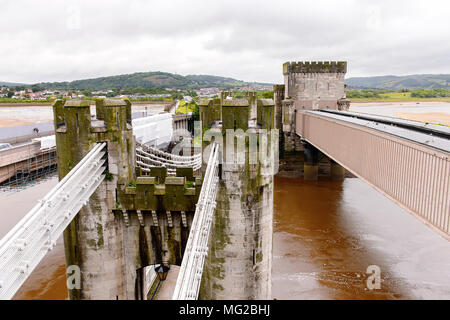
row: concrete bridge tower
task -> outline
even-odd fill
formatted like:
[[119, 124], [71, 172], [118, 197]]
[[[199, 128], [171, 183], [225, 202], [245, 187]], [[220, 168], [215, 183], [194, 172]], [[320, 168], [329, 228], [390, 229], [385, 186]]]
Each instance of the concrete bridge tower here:
[[[245, 99], [226, 99], [221, 101], [221, 123], [206, 123], [217, 131], [216, 142], [225, 137], [222, 157], [221, 176], [209, 246], [209, 253], [206, 259], [199, 299], [271, 299], [272, 243], [273, 208], [273, 169], [266, 163], [252, 161], [258, 158], [258, 148], [252, 148], [251, 139], [257, 139], [261, 149], [263, 144], [262, 139], [259, 135], [262, 129], [272, 130], [275, 126], [275, 115], [274, 102], [270, 99], [256, 100], [256, 96], [250, 94]], [[209, 119], [214, 119], [208, 113], [216, 112], [214, 100], [201, 102], [201, 114]], [[256, 121], [249, 121], [250, 114], [254, 114]], [[271, 142], [270, 148], [278, 143]], [[254, 106], [254, 113], [249, 109]]]

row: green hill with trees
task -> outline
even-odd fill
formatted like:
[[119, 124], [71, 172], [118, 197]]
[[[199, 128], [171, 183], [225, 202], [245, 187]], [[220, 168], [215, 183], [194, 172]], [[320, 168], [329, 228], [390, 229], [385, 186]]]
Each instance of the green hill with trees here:
[[0, 87], [2, 86], [11, 87], [22, 86], [25, 84], [20, 83], [4, 82], [0, 81]]
[[138, 72], [140, 73], [127, 74], [114, 76], [104, 77], [66, 82], [45, 82], [36, 84], [40, 87], [47, 89], [102, 90], [112, 89], [116, 88], [121, 89], [136, 88], [140, 87], [148, 89], [155, 88], [170, 88], [187, 90], [214, 87], [218, 87], [224, 89], [230, 89], [238, 87], [248, 86], [267, 85], [260, 83], [250, 83], [231, 78], [207, 75], [189, 75], [185, 76], [163, 72]]
[[373, 89], [396, 90], [409, 89], [407, 90], [426, 89], [430, 90], [433, 89], [445, 89], [450, 90], [450, 74], [421, 74], [419, 75], [395, 76], [390, 75], [388, 76], [364, 77], [355, 77], [346, 79], [346, 84], [353, 89]]

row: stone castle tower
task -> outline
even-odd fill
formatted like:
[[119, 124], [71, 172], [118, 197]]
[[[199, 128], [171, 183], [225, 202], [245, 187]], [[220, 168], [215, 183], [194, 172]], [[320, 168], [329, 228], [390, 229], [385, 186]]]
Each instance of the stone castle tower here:
[[117, 275], [123, 273], [123, 266], [120, 257], [122, 246], [121, 239], [115, 235], [121, 232], [112, 210], [116, 204], [116, 185], [126, 185], [134, 179], [134, 152], [127, 152], [134, 147], [134, 142], [131, 125], [131, 106], [130, 102], [109, 100], [98, 102], [96, 108], [97, 119], [91, 119], [90, 101], [82, 100], [69, 100], [65, 102], [59, 100], [54, 103], [54, 113], [59, 177], [61, 179], [86, 155], [96, 142], [107, 141], [108, 161], [108, 169], [112, 177], [112, 181], [104, 181], [97, 189], [65, 231], [64, 238], [66, 261], [67, 266], [76, 265], [81, 269], [82, 290], [69, 290], [69, 299], [109, 299], [124, 298], [122, 283], [116, 280]]
[[[248, 92], [247, 98], [237, 99], [227, 98], [228, 93], [223, 93], [219, 99], [202, 100], [200, 104], [201, 120], [204, 128], [211, 128], [216, 142], [223, 143], [220, 181], [209, 246], [209, 252], [206, 258], [200, 293], [200, 299], [271, 299], [272, 243], [273, 208], [273, 173], [268, 163], [254, 162], [250, 159], [256, 159], [263, 143], [259, 134], [262, 129], [270, 130], [275, 128], [275, 107], [272, 99], [257, 99], [256, 93]], [[249, 139], [258, 139], [260, 149], [252, 148]], [[269, 148], [279, 147], [273, 141], [269, 141]], [[241, 145], [241, 152], [233, 150]]]
[[347, 62], [332, 62], [287, 62], [283, 64], [283, 70], [285, 89], [285, 99], [293, 99], [293, 108], [298, 109], [314, 110], [321, 109], [331, 109], [338, 110], [341, 100], [346, 98], [344, 79], [347, 69]]
[[318, 110], [322, 109], [341, 110], [348, 110], [350, 101], [346, 99], [346, 87], [344, 82], [344, 78], [347, 71], [347, 62], [343, 61], [337, 62], [287, 62], [283, 64], [284, 85], [274, 85], [274, 99], [276, 104], [277, 116], [277, 127], [280, 131], [280, 155], [284, 152], [290, 152], [303, 151], [301, 140], [295, 133], [295, 115], [298, 110]]
[[81, 288], [69, 289], [69, 299], [103, 299], [107, 300], [126, 299], [146, 299], [143, 291], [145, 279], [143, 268], [158, 263], [181, 265], [182, 257], [187, 240], [201, 186], [201, 180], [194, 178], [192, 169], [182, 168], [176, 172], [177, 177], [167, 177], [165, 168], [153, 168], [148, 176], [136, 169], [135, 148], [135, 140], [131, 123], [131, 103], [127, 100], [107, 100], [96, 100], [96, 118], [91, 116], [90, 101], [81, 100], [56, 101], [54, 105], [54, 122], [55, 126], [59, 176], [60, 180], [99, 142], [106, 142], [106, 177], [64, 232], [64, 241], [67, 266], [79, 266], [81, 273]]

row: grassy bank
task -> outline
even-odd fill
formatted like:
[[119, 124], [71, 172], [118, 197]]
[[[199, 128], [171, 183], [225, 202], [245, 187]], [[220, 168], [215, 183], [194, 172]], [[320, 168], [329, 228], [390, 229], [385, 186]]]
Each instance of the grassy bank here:
[[351, 95], [355, 93], [352, 90], [348, 95], [348, 99], [355, 103], [372, 102], [450, 102], [450, 96], [423, 97], [419, 96], [413, 92], [380, 92], [374, 91], [373, 96], [362, 96], [360, 97]]
[[176, 114], [185, 114], [189, 113], [198, 114], [199, 110], [197, 103], [194, 101], [187, 103], [185, 100], [181, 100], [176, 111]]

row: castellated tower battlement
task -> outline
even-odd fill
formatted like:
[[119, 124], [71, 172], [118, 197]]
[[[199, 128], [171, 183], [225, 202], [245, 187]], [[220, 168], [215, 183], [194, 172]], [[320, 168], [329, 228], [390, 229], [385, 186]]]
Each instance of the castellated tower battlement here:
[[271, 99], [258, 99], [256, 92], [248, 91], [243, 98], [232, 98], [231, 92], [221, 92], [220, 98], [201, 99], [199, 103], [200, 117], [203, 128], [208, 128], [215, 125], [215, 123], [221, 123], [222, 129], [239, 129], [247, 130], [251, 124], [256, 127], [269, 130], [275, 127], [274, 121], [275, 117], [275, 102]]
[[279, 142], [283, 145], [284, 151], [289, 152], [302, 150], [300, 139], [296, 136], [295, 131], [296, 112], [303, 110], [319, 110], [323, 109], [340, 110], [348, 110], [350, 102], [346, 99], [345, 80], [345, 75], [347, 71], [347, 61], [300, 61], [298, 62], [285, 62], [283, 65], [284, 85], [278, 85], [274, 86], [274, 94], [277, 112], [278, 116], [277, 123], [278, 128], [282, 129], [284, 133]]
[[286, 75], [290, 73], [347, 73], [347, 62], [343, 61], [316, 61], [312, 62], [306, 61], [304, 62], [287, 62], [283, 64], [283, 74]]
[[336, 110], [340, 108], [338, 101], [346, 98], [345, 91], [345, 82], [344, 80], [347, 69], [347, 62], [343, 61], [332, 61], [330, 62], [287, 62], [283, 64], [284, 83], [285, 87], [284, 98], [294, 100], [292, 105], [295, 110], [304, 110], [331, 109]]

